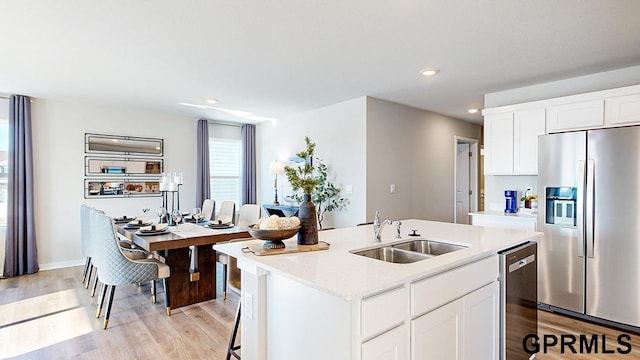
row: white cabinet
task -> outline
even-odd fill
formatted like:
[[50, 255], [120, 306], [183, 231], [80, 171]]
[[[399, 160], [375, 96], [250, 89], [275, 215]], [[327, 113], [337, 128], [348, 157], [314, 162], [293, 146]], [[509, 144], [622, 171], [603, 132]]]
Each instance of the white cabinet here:
[[405, 325], [401, 325], [363, 344], [361, 358], [363, 360], [403, 360], [408, 359], [408, 346], [406, 326]]
[[545, 109], [532, 109], [485, 116], [484, 123], [484, 170], [486, 175], [536, 175], [538, 166], [538, 135], [545, 135]]
[[464, 359], [499, 359], [499, 319], [500, 317], [499, 288], [498, 282], [494, 282], [484, 287], [471, 293], [463, 298], [464, 312], [463, 336], [464, 342], [464, 349], [473, 349], [473, 352], [464, 352]]
[[547, 132], [551, 133], [572, 130], [585, 129], [601, 127], [604, 125], [604, 100], [589, 101], [566, 104], [547, 107], [546, 114], [546, 124]]
[[441, 359], [445, 360], [454, 359], [462, 359], [463, 346], [462, 341], [463, 317], [463, 300], [459, 299], [426, 314], [416, 319], [411, 322], [411, 360], [434, 359]]
[[532, 109], [534, 110], [515, 111], [513, 121], [513, 147], [514, 151], [513, 160], [513, 173], [518, 175], [537, 174], [538, 170], [538, 137], [545, 134], [545, 109]]
[[513, 173], [513, 113], [506, 113], [487, 116], [484, 119], [484, 172], [488, 175], [501, 175]]
[[496, 281], [419, 317], [411, 322], [411, 360], [434, 359], [497, 359], [499, 347], [499, 287]]
[[630, 94], [632, 95], [619, 96], [605, 99], [605, 125], [627, 125], [640, 123], [640, 94]]

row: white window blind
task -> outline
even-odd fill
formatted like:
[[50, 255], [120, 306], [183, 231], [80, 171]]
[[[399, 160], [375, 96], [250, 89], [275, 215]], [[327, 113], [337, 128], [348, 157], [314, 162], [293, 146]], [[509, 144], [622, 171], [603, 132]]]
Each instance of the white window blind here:
[[237, 209], [240, 203], [240, 198], [241, 156], [241, 143], [240, 139], [209, 137], [210, 166], [210, 174], [211, 196], [216, 202], [216, 212], [223, 201], [234, 201]]

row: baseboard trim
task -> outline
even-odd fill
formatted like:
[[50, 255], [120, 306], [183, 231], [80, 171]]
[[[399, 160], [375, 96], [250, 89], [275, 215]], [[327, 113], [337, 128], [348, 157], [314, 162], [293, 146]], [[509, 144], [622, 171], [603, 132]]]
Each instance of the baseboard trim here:
[[39, 271], [43, 271], [59, 269], [64, 268], [77, 266], [84, 265], [86, 260], [87, 259], [80, 259], [76, 260], [62, 262], [58, 262], [45, 264], [39, 264]]

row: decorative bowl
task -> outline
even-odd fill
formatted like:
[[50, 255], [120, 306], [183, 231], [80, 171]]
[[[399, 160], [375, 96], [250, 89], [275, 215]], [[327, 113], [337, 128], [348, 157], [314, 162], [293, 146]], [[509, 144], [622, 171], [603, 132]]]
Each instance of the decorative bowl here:
[[300, 227], [290, 229], [274, 230], [257, 229], [254, 227], [258, 224], [254, 224], [247, 227], [248, 231], [253, 238], [262, 240], [266, 241], [263, 247], [265, 249], [273, 249], [284, 248], [285, 244], [281, 241], [287, 239], [288, 239], [295, 235], [299, 231]]

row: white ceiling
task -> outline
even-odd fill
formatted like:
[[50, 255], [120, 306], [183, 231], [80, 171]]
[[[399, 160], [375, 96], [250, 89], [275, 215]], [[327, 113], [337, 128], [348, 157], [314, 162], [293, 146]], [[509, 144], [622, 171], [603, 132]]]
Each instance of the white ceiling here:
[[[247, 111], [262, 116], [278, 118], [367, 95], [480, 123], [481, 115], [466, 114], [468, 107], [483, 107], [483, 94], [640, 64], [640, 1], [630, 0], [186, 0], [111, 0], [107, 1], [65, 0], [0, 1], [0, 93], [18, 93], [42, 98], [73, 99], [172, 112], [189, 116], [233, 120], [233, 116], [219, 110], [188, 108], [178, 103], [206, 104], [208, 98], [218, 99], [220, 108]], [[424, 67], [438, 67], [441, 73], [428, 79], [418, 73]]]

